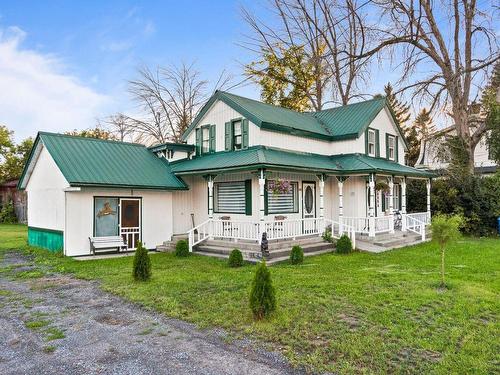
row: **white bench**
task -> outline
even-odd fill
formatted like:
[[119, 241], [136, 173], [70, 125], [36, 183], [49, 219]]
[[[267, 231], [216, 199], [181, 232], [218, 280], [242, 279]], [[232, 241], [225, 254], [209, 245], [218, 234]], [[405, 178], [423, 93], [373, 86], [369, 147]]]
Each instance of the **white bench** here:
[[120, 252], [122, 249], [127, 249], [127, 245], [121, 236], [106, 236], [104, 237], [89, 237], [90, 246], [94, 255], [97, 251], [111, 249], [115, 249]]

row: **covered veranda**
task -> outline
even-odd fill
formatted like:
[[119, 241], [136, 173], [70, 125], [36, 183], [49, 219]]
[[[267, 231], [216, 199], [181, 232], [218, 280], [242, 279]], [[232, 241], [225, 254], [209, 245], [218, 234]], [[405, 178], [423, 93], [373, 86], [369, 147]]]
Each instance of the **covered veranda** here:
[[[357, 234], [373, 238], [382, 233], [393, 233], [398, 230], [416, 232], [425, 241], [425, 227], [430, 221], [430, 187], [432, 174], [380, 158], [374, 158], [361, 154], [349, 154], [329, 156], [295, 152], [262, 146], [255, 146], [243, 151], [220, 152], [172, 163], [172, 171], [179, 176], [201, 176], [208, 192], [208, 214], [205, 220], [193, 226], [188, 232], [190, 248], [209, 238], [229, 239], [234, 241], [243, 240], [260, 242], [264, 233], [270, 241], [317, 235], [322, 235], [328, 228], [336, 239], [345, 232], [355, 243]], [[215, 185], [222, 176], [228, 176], [234, 173], [248, 173], [258, 192], [257, 214], [239, 217], [229, 216], [217, 216], [218, 212], [213, 206], [218, 197], [214, 196]], [[273, 215], [268, 209], [269, 194], [267, 184], [277, 176], [284, 173], [304, 174], [300, 191], [297, 195], [297, 212], [293, 215]], [[406, 190], [407, 182], [410, 178], [425, 179], [427, 183], [427, 211], [418, 213], [407, 213]], [[358, 195], [353, 198], [344, 194], [346, 182], [358, 189]], [[313, 206], [306, 193], [307, 188], [304, 178], [314, 189], [313, 199], [314, 209], [307, 210]], [[356, 207], [349, 215], [345, 215], [346, 207]], [[376, 189], [379, 184], [384, 186], [383, 195]]]

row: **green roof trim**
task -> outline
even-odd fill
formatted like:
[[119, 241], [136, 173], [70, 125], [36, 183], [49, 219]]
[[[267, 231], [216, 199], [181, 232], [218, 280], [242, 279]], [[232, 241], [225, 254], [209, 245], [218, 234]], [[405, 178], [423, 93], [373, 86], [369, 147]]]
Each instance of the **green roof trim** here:
[[219, 152], [190, 159], [171, 162], [172, 171], [177, 175], [198, 174], [234, 171], [251, 170], [258, 168], [263, 168], [283, 170], [290, 170], [327, 173], [337, 175], [345, 175], [367, 173], [378, 173], [414, 177], [434, 177], [434, 173], [402, 165], [386, 159], [369, 157], [363, 154], [345, 154], [329, 156], [310, 153], [295, 152], [281, 149], [263, 146], [254, 146], [244, 150]]
[[41, 143], [46, 148], [70, 186], [81, 187], [105, 187], [164, 190], [182, 190], [187, 188], [183, 181], [178, 178], [172, 173], [171, 168], [167, 160], [158, 157], [151, 151], [143, 145], [138, 144], [59, 134], [55, 133], [39, 132], [18, 185], [21, 189], [25, 188], [27, 172], [31, 167], [34, 155], [40, 152]]
[[191, 131], [196, 127], [214, 103], [220, 100], [263, 129], [305, 137], [329, 141], [353, 139], [359, 138], [381, 110], [387, 107], [391, 115], [403, 141], [407, 145], [402, 132], [395, 119], [393, 112], [390, 108], [385, 97], [379, 97], [369, 100], [314, 112], [299, 112], [222, 91], [216, 91], [200, 111], [181, 138], [186, 140]]

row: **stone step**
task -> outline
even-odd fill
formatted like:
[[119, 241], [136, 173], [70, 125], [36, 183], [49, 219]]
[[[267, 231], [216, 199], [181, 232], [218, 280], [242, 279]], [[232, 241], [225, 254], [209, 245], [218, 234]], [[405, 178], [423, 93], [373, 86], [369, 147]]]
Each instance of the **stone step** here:
[[[260, 251], [261, 247], [257, 242], [240, 240], [236, 242], [234, 241], [222, 239], [215, 239], [211, 240], [206, 240], [199, 245], [215, 246], [224, 247], [230, 247], [232, 251], [232, 249], [236, 248], [240, 250], [247, 250]], [[284, 240], [274, 240], [268, 242], [268, 246], [269, 250], [285, 249], [290, 248], [295, 245], [304, 246], [302, 245], [317, 243], [324, 243], [324, 240], [320, 236], [310, 237], [298, 238], [294, 240], [290, 239]]]

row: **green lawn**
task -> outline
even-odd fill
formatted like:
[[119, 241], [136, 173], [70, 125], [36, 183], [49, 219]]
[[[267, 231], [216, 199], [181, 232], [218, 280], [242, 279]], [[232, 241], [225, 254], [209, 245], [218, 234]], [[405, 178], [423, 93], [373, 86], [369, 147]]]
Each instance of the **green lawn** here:
[[8, 248], [35, 252], [38, 261], [54, 266], [56, 270], [75, 273], [79, 277], [101, 280], [104, 289], [174, 317], [193, 322], [202, 327], [223, 327], [236, 336], [245, 335], [257, 338], [285, 354], [292, 363], [302, 365], [309, 370], [349, 373], [494, 373], [500, 366], [499, 322], [500, 300], [500, 239], [466, 239], [455, 244], [447, 253], [447, 279], [450, 289], [443, 291], [438, 290], [440, 254], [430, 243], [377, 255], [356, 253], [347, 256], [331, 254], [308, 258], [302, 266], [276, 265], [271, 268], [278, 301], [278, 310], [268, 321], [254, 323], [248, 305], [248, 297], [254, 266], [247, 265], [239, 269], [231, 269], [222, 261], [200, 256], [178, 259], [169, 254], [152, 255], [153, 277], [149, 283], [133, 282], [131, 275], [132, 257], [81, 262], [48, 254], [44, 251], [30, 249], [25, 245], [26, 231], [24, 226], [0, 226], [0, 253]]

